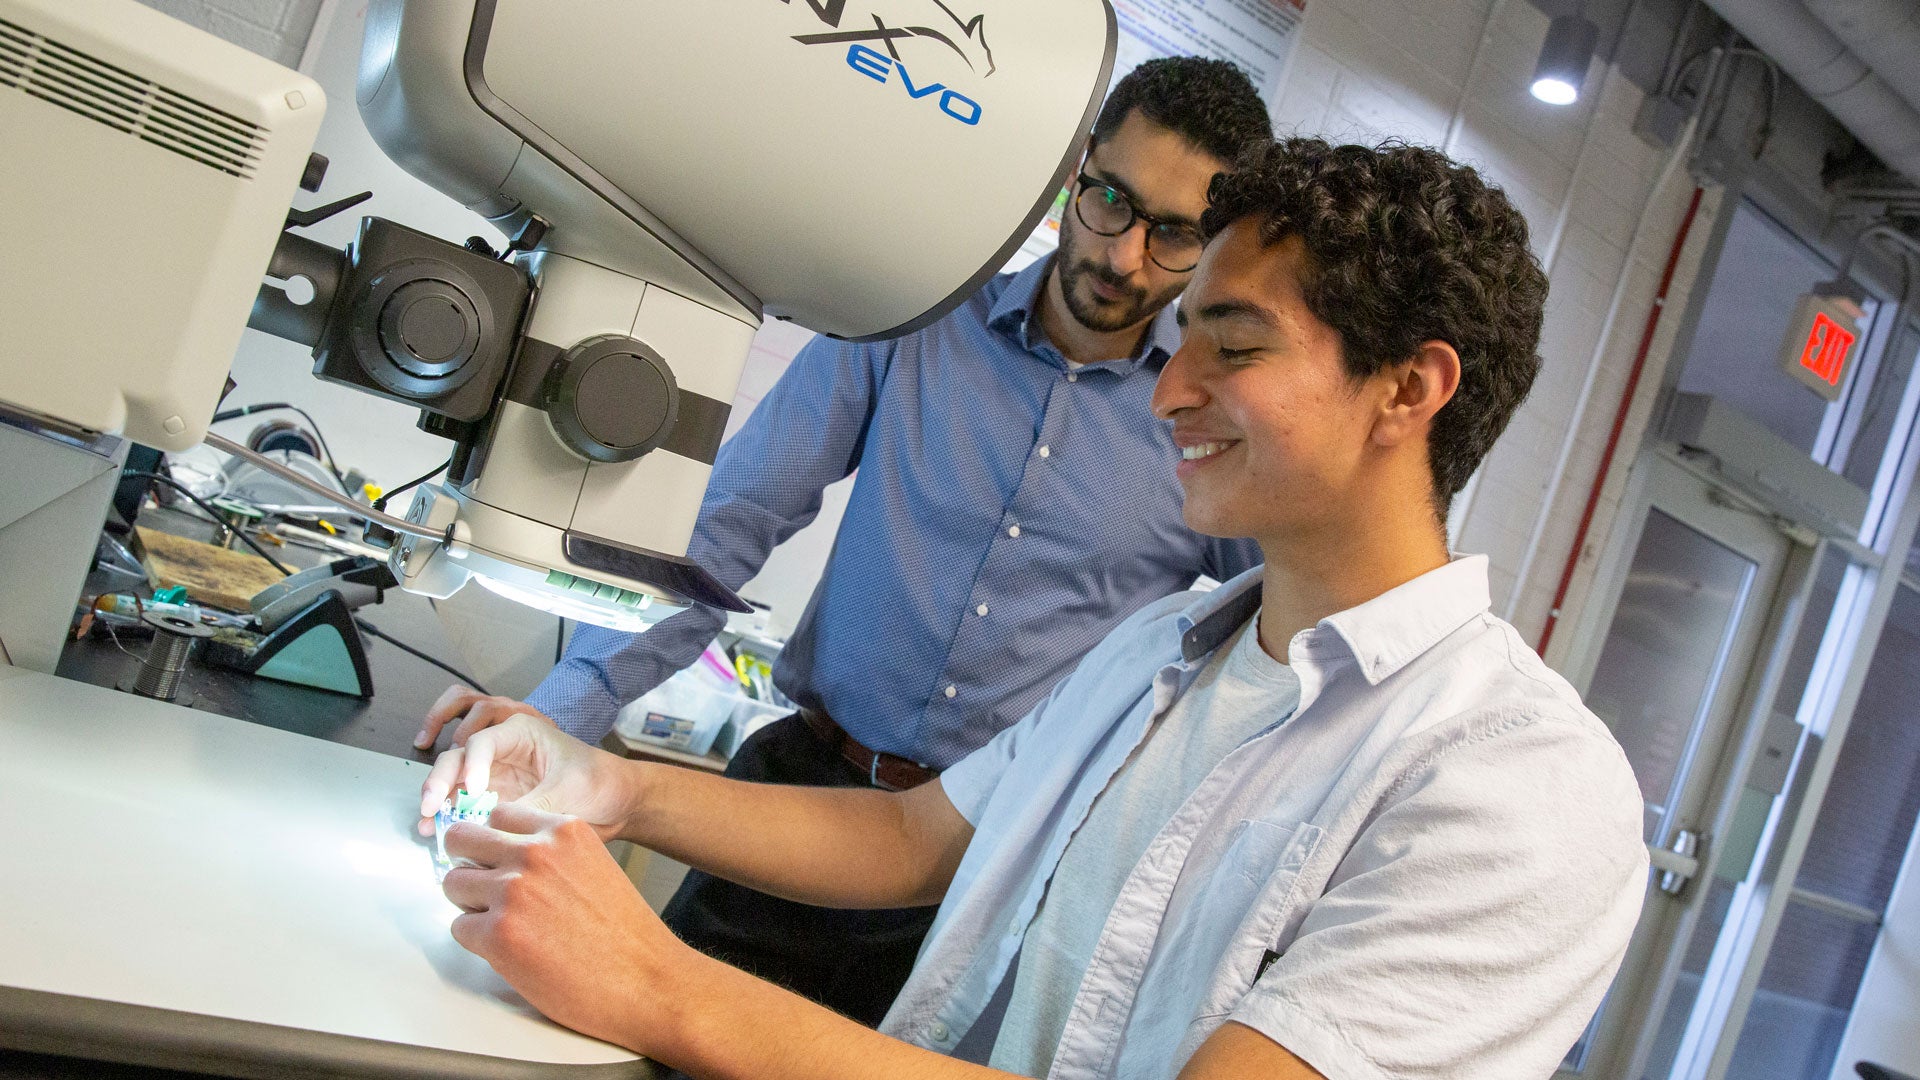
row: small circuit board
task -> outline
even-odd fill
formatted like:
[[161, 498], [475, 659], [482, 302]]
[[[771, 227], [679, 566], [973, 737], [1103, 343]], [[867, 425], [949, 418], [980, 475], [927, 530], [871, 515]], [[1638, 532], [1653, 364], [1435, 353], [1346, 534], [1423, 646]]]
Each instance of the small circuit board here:
[[498, 801], [498, 794], [492, 791], [472, 792], [460, 787], [453, 796], [444, 801], [434, 818], [435, 828], [434, 864], [437, 879], [443, 880], [449, 871], [459, 865], [473, 865], [467, 861], [450, 858], [444, 846], [447, 830], [456, 822], [469, 821], [486, 824]]

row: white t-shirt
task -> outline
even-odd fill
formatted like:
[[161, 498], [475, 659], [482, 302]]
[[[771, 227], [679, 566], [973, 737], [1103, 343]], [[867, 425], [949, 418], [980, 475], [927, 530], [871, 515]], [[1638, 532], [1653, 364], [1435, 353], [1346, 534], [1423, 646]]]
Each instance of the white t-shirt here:
[[1040, 908], [1027, 931], [1004, 1016], [989, 1061], [993, 1067], [1029, 1077], [1046, 1076], [1075, 996], [1114, 902], [1142, 853], [1206, 775], [1230, 752], [1252, 736], [1291, 717], [1300, 699], [1300, 681], [1289, 668], [1267, 654], [1259, 644], [1257, 612], [1228, 648], [1217, 651], [1196, 680], [1165, 715], [1092, 805], [1086, 821], [1069, 841]]

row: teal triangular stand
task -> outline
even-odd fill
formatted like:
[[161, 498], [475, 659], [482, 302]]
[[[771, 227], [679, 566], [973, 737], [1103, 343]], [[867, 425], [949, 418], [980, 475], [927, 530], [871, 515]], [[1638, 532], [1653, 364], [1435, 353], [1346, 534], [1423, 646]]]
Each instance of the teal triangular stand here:
[[353, 660], [338, 630], [330, 625], [315, 626], [290, 643], [257, 669], [256, 674], [263, 677], [330, 690], [345, 694], [360, 694], [361, 689]]
[[228, 645], [215, 641], [203, 653], [203, 661], [213, 666], [225, 667], [276, 680], [364, 698], [374, 695], [368, 661], [350, 612], [340, 592], [330, 589], [321, 593], [315, 600], [250, 647]]

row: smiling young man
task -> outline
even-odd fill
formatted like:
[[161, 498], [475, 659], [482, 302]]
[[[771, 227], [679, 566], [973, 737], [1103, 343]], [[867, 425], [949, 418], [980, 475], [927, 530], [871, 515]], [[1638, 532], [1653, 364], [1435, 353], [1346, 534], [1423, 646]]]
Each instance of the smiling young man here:
[[[492, 829], [456, 826], [447, 847], [478, 864], [447, 875], [456, 935], [551, 1017], [703, 1077], [1069, 1077], [1494, 1080], [1548, 1077], [1598, 1005], [1636, 921], [1647, 870], [1635, 779], [1606, 729], [1489, 608], [1484, 558], [1449, 556], [1442, 524], [1447, 507], [1533, 381], [1545, 283], [1518, 212], [1473, 172], [1423, 148], [1342, 146], [1286, 140], [1215, 185], [1206, 252], [1182, 308], [1187, 337], [1160, 375], [1153, 409], [1171, 424], [1188, 522], [1208, 534], [1256, 538], [1267, 562], [1210, 593], [1153, 602], [1112, 633], [1023, 720], [922, 788], [899, 794], [743, 785], [599, 755], [528, 717], [483, 732], [438, 762], [422, 794], [431, 809], [457, 778], [521, 800], [497, 810]], [[940, 900], [939, 918], [881, 1031], [868, 1030], [679, 945], [638, 901], [600, 844], [616, 834], [772, 893], [845, 908]]]

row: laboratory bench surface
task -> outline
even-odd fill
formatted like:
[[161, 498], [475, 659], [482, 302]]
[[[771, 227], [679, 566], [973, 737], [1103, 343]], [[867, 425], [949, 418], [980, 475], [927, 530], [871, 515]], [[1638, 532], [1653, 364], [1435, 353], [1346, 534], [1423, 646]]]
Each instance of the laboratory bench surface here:
[[[189, 665], [180, 685], [180, 699], [202, 720], [129, 696], [127, 709], [102, 709], [103, 691], [79, 687], [85, 694], [52, 694], [46, 684], [19, 675], [14, 685], [27, 695], [25, 706], [70, 724], [71, 730], [16, 728], [11, 734], [0, 729], [0, 742], [16, 742], [15, 751], [33, 751], [38, 759], [57, 761], [50, 769], [87, 774], [94, 759], [115, 760], [115, 753], [101, 753], [104, 748], [159, 756], [156, 774], [172, 769], [209, 793], [207, 807], [193, 811], [212, 821], [229, 821], [248, 798], [261, 799], [255, 788], [288, 792], [287, 800], [316, 804], [311, 820], [296, 816], [296, 824], [308, 830], [335, 830], [347, 842], [359, 837], [361, 850], [348, 851], [348, 857], [366, 862], [354, 874], [375, 874], [362, 886], [376, 891], [378, 903], [360, 903], [365, 910], [335, 918], [341, 926], [324, 926], [325, 934], [315, 934], [317, 961], [337, 965], [344, 973], [358, 965], [391, 967], [377, 978], [393, 978], [381, 986], [408, 984], [437, 995], [441, 986], [464, 986], [444, 1004], [450, 1021], [460, 1009], [472, 1009], [474, 995], [504, 994], [505, 988], [479, 960], [432, 944], [438, 937], [423, 931], [424, 919], [435, 919], [431, 903], [445, 903], [424, 864], [425, 853], [399, 836], [399, 828], [385, 819], [398, 813], [383, 803], [406, 801], [388, 791], [415, 786], [435, 752], [413, 748], [413, 737], [426, 710], [454, 678], [381, 640], [366, 640], [374, 694], [370, 701], [205, 667], [196, 662]], [[104, 834], [150, 854], [156, 865], [164, 865], [175, 841], [163, 832], [163, 821], [143, 835], [122, 839], [116, 823], [95, 821], [78, 827], [63, 823], [94, 813], [82, 798], [71, 807], [45, 804], [39, 819], [56, 819], [36, 838], [16, 834], [13, 846], [51, 871], [41, 873], [57, 896], [87, 897], [82, 901], [60, 901], [55, 908], [76, 913], [50, 925], [50, 938], [76, 938], [62, 946], [84, 954], [87, 940], [117, 936], [113, 926], [125, 928], [147, 921], [122, 914], [102, 922], [95, 911], [84, 911], [91, 888], [126, 888], [125, 908], [150, 900], [179, 922], [179, 939], [217, 953], [242, 951], [238, 945], [222, 944], [219, 921], [194, 915], [176, 915], [191, 885], [163, 881], [157, 897], [139, 892], [148, 886], [120, 886], [98, 871], [60, 866], [60, 844], [93, 844]], [[226, 855], [204, 855], [210, 868], [232, 882], [235, 869], [252, 865], [264, 884], [243, 886], [261, 893], [255, 912], [263, 902], [314, 907], [303, 919], [328, 919], [322, 911], [339, 911], [351, 883], [313, 875], [283, 855], [235, 861]], [[104, 1080], [180, 1080], [203, 1074], [167, 1069], [0, 1049], [0, 1078], [7, 1080], [97, 1078]], [[410, 645], [462, 667], [428, 600], [389, 589], [384, 602], [364, 608], [356, 614]], [[132, 682], [147, 643], [89, 639], [71, 643], [61, 656], [58, 675], [103, 689]], [[97, 947], [95, 956], [74, 959], [82, 972], [72, 979], [108, 987], [116, 980], [135, 980], [160, 969], [156, 945], [142, 945], [139, 933], [116, 947]], [[69, 977], [55, 943], [22, 939], [14, 943], [28, 954], [9, 962], [36, 977], [18, 986], [57, 986]], [[57, 778], [19, 773], [18, 797], [60, 802], [68, 796]], [[554, 1037], [525, 1025], [532, 1020], [521, 1006], [498, 1015], [503, 1027], [516, 1029], [515, 1039], [550, 1049]], [[143, 772], [111, 773], [104, 783], [127, 799], [141, 798], [140, 786], [151, 781]], [[0, 887], [0, 907], [24, 905], [27, 918], [54, 901], [35, 899], [38, 890], [17, 896]], [[575, 1056], [576, 1048], [565, 1044], [560, 1058], [579, 1062], [583, 1074], [595, 1074], [613, 1066], [593, 1052]], [[365, 757], [337, 749], [303, 748], [306, 743], [260, 729], [271, 728], [346, 748], [365, 749], [383, 757]], [[356, 1072], [351, 1063], [316, 1068], [295, 1068], [300, 1076], [350, 1076]], [[241, 824], [233, 843], [245, 839], [265, 850], [274, 846], [251, 824]], [[314, 878], [305, 898], [287, 882], [303, 873]], [[207, 986], [193, 990], [210, 1000], [235, 992]], [[189, 861], [203, 857], [192, 846], [182, 846], [176, 854]], [[303, 559], [285, 559], [295, 565], [324, 560], [322, 553], [305, 553]], [[129, 864], [124, 876], [149, 876], [147, 868]], [[153, 1059], [177, 1067], [196, 1068], [191, 1060]], [[424, 884], [411, 879], [415, 858], [426, 877]], [[388, 869], [398, 864], [410, 870], [397, 881]], [[156, 751], [163, 746], [191, 750], [186, 756]], [[53, 717], [68, 707], [65, 698], [75, 698], [71, 717]], [[279, 939], [268, 937], [267, 951], [283, 950]], [[235, 727], [210, 715], [251, 722]], [[628, 1061], [622, 1075], [648, 1065]], [[97, 962], [107, 966], [103, 975], [87, 971]], [[550, 1068], [555, 1077], [573, 1073], [569, 1068]], [[238, 784], [227, 784], [220, 776], [243, 776]], [[381, 918], [377, 905], [385, 905], [390, 919]], [[338, 799], [338, 805], [320, 807], [325, 799]], [[367, 798], [383, 804], [369, 810]], [[243, 777], [257, 767], [260, 776]], [[239, 910], [240, 897], [228, 897]], [[227, 963], [247, 963], [228, 956]], [[0, 806], [8, 801], [0, 789]], [[45, 1050], [47, 1046], [15, 1042]], [[337, 940], [322, 942], [328, 933]], [[37, 946], [44, 955], [32, 957]], [[235, 935], [258, 934], [255, 929]]]

